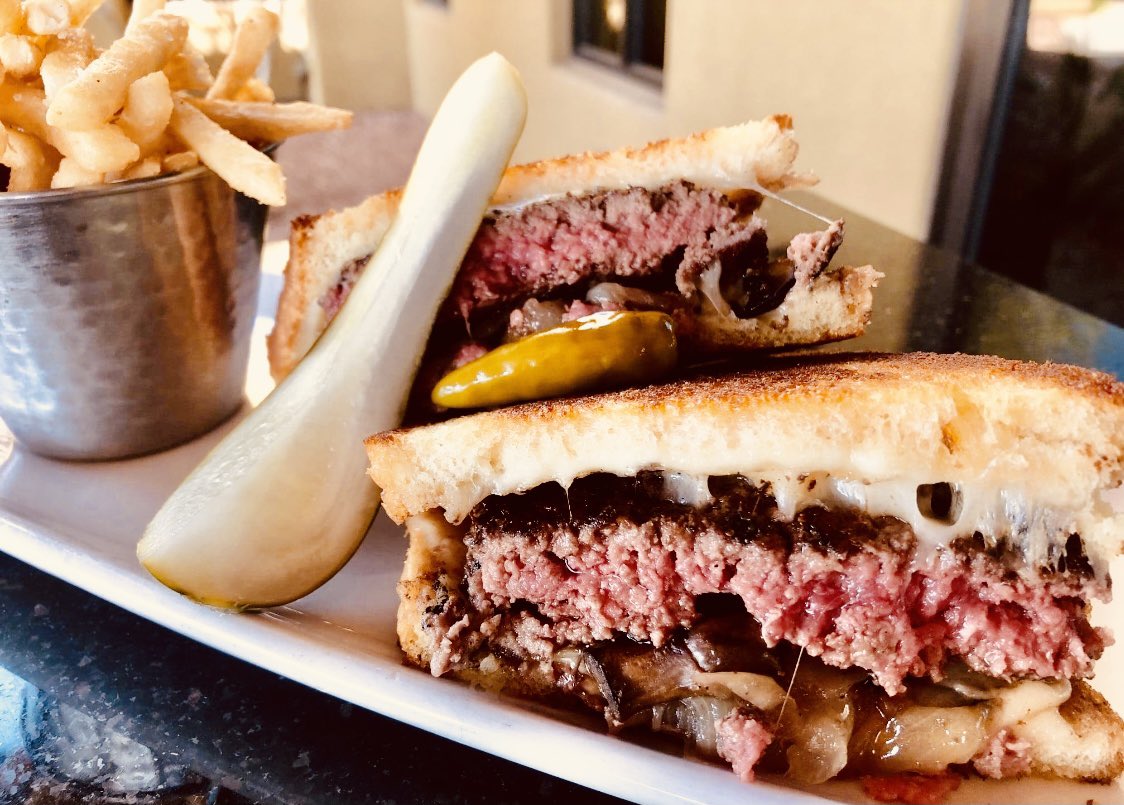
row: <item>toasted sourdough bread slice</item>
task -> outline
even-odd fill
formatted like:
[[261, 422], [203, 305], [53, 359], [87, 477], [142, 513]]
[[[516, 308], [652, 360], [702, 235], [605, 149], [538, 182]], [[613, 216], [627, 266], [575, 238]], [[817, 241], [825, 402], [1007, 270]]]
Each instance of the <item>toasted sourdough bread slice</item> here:
[[[601, 190], [621, 190], [634, 187], [654, 190], [681, 179], [700, 187], [728, 191], [760, 188], [770, 192], [814, 184], [814, 177], [792, 170], [798, 148], [788, 116], [775, 116], [759, 121], [706, 131], [685, 138], [660, 141], [643, 147], [564, 157], [508, 168], [493, 198], [494, 209], [510, 208], [568, 194], [581, 195]], [[391, 190], [345, 210], [296, 219], [290, 237], [290, 255], [276, 321], [268, 340], [271, 371], [278, 381], [288, 374], [328, 324], [328, 315], [319, 302], [339, 282], [343, 268], [375, 251], [396, 213], [401, 191]], [[699, 339], [715, 347], [768, 348], [842, 339], [862, 333], [870, 315], [871, 290], [881, 275], [868, 266], [827, 271], [791, 294], [782, 307], [763, 317], [743, 321], [714, 313], [701, 319]]]
[[[676, 470], [705, 475], [784, 469], [819, 469], [875, 481], [903, 475], [913, 483], [952, 479], [955, 483], [1023, 486], [1040, 502], [1076, 511], [1089, 547], [1105, 558], [1120, 551], [1124, 522], [1106, 512], [1098, 493], [1120, 485], [1124, 468], [1124, 385], [1105, 375], [1075, 368], [960, 355], [868, 355], [776, 360], [757, 373], [724, 378], [684, 381], [660, 387], [522, 406], [417, 429], [376, 435], [367, 441], [372, 476], [382, 488], [389, 515], [406, 525], [410, 544], [399, 587], [398, 638], [410, 664], [431, 669], [445, 637], [429, 617], [463, 581], [465, 558], [463, 531], [451, 525], [485, 496], [511, 494], [598, 471], [628, 476], [642, 470]], [[1083, 682], [1075, 681], [1069, 701], [1020, 725], [1017, 738], [1029, 744], [1027, 774], [1105, 782], [1124, 771], [1124, 724], [1101, 697]], [[507, 667], [490, 656], [454, 666], [450, 674], [475, 685], [533, 698], [557, 699], [558, 694], [548, 666]]]
[[987, 356], [916, 353], [834, 355], [770, 359], [757, 371], [716, 378], [700, 378], [597, 395], [531, 403], [423, 427], [374, 435], [367, 440], [371, 476], [383, 491], [383, 507], [396, 522], [437, 508], [457, 523], [483, 498], [523, 492], [553, 480], [565, 486], [579, 477], [599, 471], [627, 477], [651, 468], [700, 475], [820, 471], [873, 483], [903, 479], [1022, 490], [1037, 504], [1079, 512], [1082, 535], [1104, 559], [1121, 552], [1121, 521], [1103, 516], [1099, 495], [1124, 483], [1124, 385], [1105, 374], [1063, 365], [1020, 362]]

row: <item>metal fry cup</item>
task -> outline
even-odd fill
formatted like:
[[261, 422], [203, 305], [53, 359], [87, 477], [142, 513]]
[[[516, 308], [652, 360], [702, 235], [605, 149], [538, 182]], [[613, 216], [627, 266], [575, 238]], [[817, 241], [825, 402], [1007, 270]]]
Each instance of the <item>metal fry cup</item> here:
[[111, 459], [157, 451], [197, 437], [226, 419], [241, 406], [260, 276], [260, 259], [266, 208], [234, 191], [208, 169], [200, 167], [180, 174], [92, 187], [25, 193], [0, 193], [0, 417], [21, 444], [40, 455], [78, 460]]

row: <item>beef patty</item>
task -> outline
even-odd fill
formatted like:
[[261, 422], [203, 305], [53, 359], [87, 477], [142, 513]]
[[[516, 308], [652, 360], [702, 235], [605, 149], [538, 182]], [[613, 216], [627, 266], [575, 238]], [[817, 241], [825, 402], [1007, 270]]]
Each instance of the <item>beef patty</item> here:
[[[679, 180], [657, 189], [631, 188], [547, 199], [515, 209], [494, 211], [484, 218], [467, 252], [431, 333], [409, 406], [407, 422], [430, 421], [440, 416], [428, 400], [431, 389], [445, 373], [501, 344], [591, 313], [620, 310], [660, 310], [673, 317], [681, 344], [689, 348], [704, 304], [714, 305], [725, 314], [748, 320], [780, 307], [799, 277], [809, 281], [824, 271], [842, 240], [842, 221], [835, 222], [823, 232], [797, 234], [783, 258], [770, 259], [764, 220], [754, 213], [762, 197], [750, 192], [729, 195]], [[337, 314], [370, 256], [348, 262], [335, 285], [318, 301], [330, 320]]]
[[944, 550], [920, 548], [908, 524], [891, 517], [812, 505], [787, 521], [780, 516], [769, 489], [735, 476], [710, 479], [711, 500], [699, 506], [667, 501], [660, 476], [651, 472], [632, 479], [600, 474], [577, 480], [568, 491], [550, 483], [522, 495], [486, 498], [466, 520], [465, 595], [477, 622], [509, 612], [519, 621], [514, 651], [541, 660], [560, 647], [626, 638], [657, 646], [699, 621], [699, 597], [715, 593], [739, 596], [768, 645], [789, 642], [834, 667], [866, 669], [889, 694], [901, 691], [908, 676], [941, 677], [948, 662], [958, 661], [993, 678], [1070, 678], [1087, 676], [1110, 638], [1089, 623], [1083, 601], [1109, 598], [1107, 583], [1094, 578], [1077, 537], [1071, 538], [1057, 566], [1019, 573], [1010, 549], [985, 550], [970, 537]]

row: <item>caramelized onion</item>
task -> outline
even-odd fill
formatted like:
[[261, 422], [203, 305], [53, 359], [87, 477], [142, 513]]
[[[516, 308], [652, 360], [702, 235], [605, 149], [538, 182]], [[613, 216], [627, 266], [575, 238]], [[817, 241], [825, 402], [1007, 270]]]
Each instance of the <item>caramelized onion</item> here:
[[840, 701], [834, 706], [826, 702], [806, 713], [802, 712], [798, 729], [792, 737], [793, 741], [786, 754], [789, 765], [787, 776], [797, 782], [804, 784], [816, 784], [827, 781], [843, 770], [849, 761], [848, 746], [853, 728], [854, 718], [852, 708], [845, 702]]
[[914, 772], [935, 774], [945, 771], [949, 765], [967, 763], [984, 748], [987, 738], [986, 722], [988, 709], [985, 704], [967, 707], [941, 707], [907, 706], [886, 718], [879, 712], [874, 713], [874, 723], [868, 723], [853, 747], [856, 762], [865, 770], [881, 773]]
[[693, 678], [695, 686], [711, 695], [727, 698], [735, 697], [764, 711], [774, 710], [780, 707], [785, 697], [785, 692], [776, 681], [769, 677], [760, 674], [744, 672], [725, 672], [709, 673], [701, 672], [695, 674]]
[[805, 658], [797, 672], [793, 686], [793, 690], [799, 709], [799, 714], [786, 722], [788, 736], [792, 742], [786, 753], [789, 765], [787, 776], [798, 782], [808, 784], [824, 782], [842, 771], [849, 761], [848, 746], [852, 735], [855, 719], [852, 688], [864, 678], [863, 673], [829, 668], [814, 658]]
[[567, 307], [565, 302], [557, 301], [542, 301], [532, 298], [525, 303], [517, 311], [513, 311], [505, 340], [512, 341], [542, 331], [556, 327], [563, 323], [563, 318]]
[[717, 724], [739, 706], [739, 701], [700, 695], [693, 695], [660, 705], [652, 708], [651, 727], [654, 731], [681, 735], [695, 752], [711, 757], [718, 757], [717, 744]]
[[660, 310], [666, 312], [671, 312], [682, 305], [682, 297], [669, 293], [658, 293], [610, 282], [602, 282], [591, 286], [584, 297], [589, 303], [609, 308], [626, 307], [640, 309]]
[[698, 669], [691, 657], [671, 645], [659, 649], [626, 643], [608, 645], [588, 652], [586, 665], [596, 680], [606, 701], [610, 723], [622, 723], [638, 712], [654, 705], [690, 695], [693, 677]]
[[706, 672], [733, 671], [763, 674], [781, 679], [786, 675], [775, 655], [761, 639], [760, 628], [750, 616], [742, 610], [708, 617], [693, 628], [683, 640], [683, 644], [701, 670]]

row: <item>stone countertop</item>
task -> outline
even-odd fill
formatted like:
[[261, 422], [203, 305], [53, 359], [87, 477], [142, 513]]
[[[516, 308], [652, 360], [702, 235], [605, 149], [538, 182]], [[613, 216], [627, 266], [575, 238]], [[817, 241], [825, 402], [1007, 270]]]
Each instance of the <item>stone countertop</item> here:
[[290, 803], [447, 803], [454, 805], [477, 803], [610, 802], [615, 800], [466, 748], [358, 708], [192, 642], [0, 554], [0, 756], [0, 803]]
[[[611, 798], [515, 765], [373, 714], [219, 653], [119, 609], [0, 554], [0, 803], [397, 803], [482, 803], [611, 802]], [[869, 262], [887, 274], [877, 293], [873, 322], [865, 337], [829, 349], [964, 351], [1076, 363], [1124, 376], [1124, 330], [857, 216], [847, 215], [848, 232], [838, 262]], [[292, 188], [308, 184], [274, 220], [281, 227], [290, 215], [357, 201], [365, 192], [400, 184], [409, 165], [409, 155], [361, 163], [352, 173], [362, 179], [326, 184], [324, 176], [345, 174], [359, 150], [341, 150], [315, 164], [293, 145], [281, 150], [281, 160], [302, 168], [289, 168]], [[415, 116], [362, 124], [383, 128], [383, 139], [415, 137], [404, 149], [416, 148], [421, 129]], [[788, 208], [766, 210], [773, 238], [808, 222]], [[795, 198], [829, 217], [845, 213], [811, 195]]]

